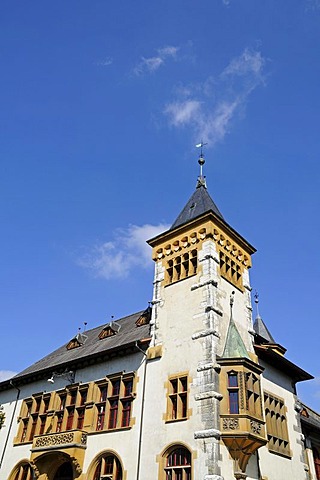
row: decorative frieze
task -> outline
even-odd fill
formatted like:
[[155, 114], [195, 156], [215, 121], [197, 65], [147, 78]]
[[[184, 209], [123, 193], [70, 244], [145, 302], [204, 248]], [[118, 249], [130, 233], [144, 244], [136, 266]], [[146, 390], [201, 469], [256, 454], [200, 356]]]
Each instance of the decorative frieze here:
[[255, 434], [259, 435], [261, 434], [262, 424], [254, 420], [252, 420], [250, 421], [251, 431]]
[[43, 435], [35, 437], [33, 445], [33, 449], [42, 449], [40, 450], [48, 449], [53, 449], [58, 448], [62, 446], [66, 447], [71, 446], [78, 446], [82, 448], [85, 448], [87, 444], [87, 433], [79, 430], [65, 432]]
[[223, 420], [222, 424], [223, 430], [238, 430], [239, 428], [239, 420], [236, 418], [223, 418]]
[[55, 446], [65, 444], [73, 443], [74, 439], [74, 432], [69, 432], [67, 433], [62, 433], [50, 435], [44, 435], [37, 438], [35, 440], [34, 444], [34, 448]]

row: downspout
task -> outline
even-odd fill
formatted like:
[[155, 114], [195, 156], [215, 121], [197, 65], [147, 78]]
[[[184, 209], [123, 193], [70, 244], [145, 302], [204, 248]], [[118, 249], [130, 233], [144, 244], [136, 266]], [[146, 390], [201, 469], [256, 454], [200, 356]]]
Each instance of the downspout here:
[[142, 392], [141, 413], [140, 419], [139, 438], [138, 446], [137, 467], [136, 480], [139, 480], [140, 472], [141, 455], [142, 443], [143, 424], [144, 414], [145, 394], [146, 384], [147, 362], [147, 356], [146, 352], [141, 349], [138, 345], [138, 342], [136, 342], [135, 345], [138, 350], [145, 356], [144, 361], [144, 372], [143, 383]]
[[0, 469], [1, 469], [4, 457], [8, 443], [10, 434], [11, 432], [13, 421], [15, 417], [16, 410], [18, 401], [19, 400], [20, 392], [21, 391], [18, 387], [14, 385], [12, 380], [11, 379], [10, 384], [11, 386], [17, 390], [17, 394], [13, 411], [11, 418], [7, 435], [4, 446], [3, 451], [1, 456], [0, 465]]

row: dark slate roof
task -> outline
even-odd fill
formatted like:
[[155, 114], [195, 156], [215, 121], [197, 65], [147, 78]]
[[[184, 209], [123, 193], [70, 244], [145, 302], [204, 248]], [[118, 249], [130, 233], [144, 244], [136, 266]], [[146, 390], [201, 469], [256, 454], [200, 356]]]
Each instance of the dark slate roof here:
[[320, 414], [316, 412], [306, 405], [301, 402], [300, 401], [301, 407], [300, 414], [301, 422], [302, 422], [312, 429], [316, 429], [316, 430], [320, 431]]
[[265, 324], [261, 317], [258, 315], [255, 320], [253, 327], [254, 330], [256, 334], [268, 343], [274, 344], [276, 343], [274, 339]]
[[224, 220], [222, 215], [218, 208], [210, 196], [207, 190], [204, 179], [199, 179], [196, 190], [190, 198], [185, 206], [170, 228], [172, 230], [200, 216], [205, 213], [211, 211], [223, 220]]
[[[149, 339], [149, 332], [150, 328], [149, 324], [143, 325], [138, 327], [135, 323], [145, 311], [141, 311], [134, 314], [115, 320], [121, 327], [118, 333], [112, 336], [99, 340], [99, 334], [106, 325], [102, 325], [89, 330], [85, 332], [86, 339], [84, 344], [76, 348], [68, 350], [67, 347], [71, 339], [59, 348], [10, 379], [14, 384], [18, 385], [36, 377], [40, 378], [42, 374], [47, 372], [60, 371], [67, 367], [72, 368], [82, 365], [87, 361], [99, 357], [105, 357], [109, 355], [113, 355], [117, 352], [123, 351], [127, 348], [134, 347], [135, 343], [140, 341]], [[0, 389], [4, 387], [10, 381], [0, 382]]]

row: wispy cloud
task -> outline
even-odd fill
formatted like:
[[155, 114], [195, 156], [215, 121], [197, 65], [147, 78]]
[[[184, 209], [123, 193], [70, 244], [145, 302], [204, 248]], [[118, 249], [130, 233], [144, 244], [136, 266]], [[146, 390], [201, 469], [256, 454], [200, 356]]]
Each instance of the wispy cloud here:
[[107, 57], [102, 60], [97, 61], [96, 64], [98, 66], [110, 66], [113, 62], [113, 58], [111, 57]]
[[78, 265], [87, 269], [96, 277], [107, 279], [116, 278], [124, 278], [128, 276], [134, 267], [147, 268], [152, 265], [151, 256], [151, 249], [146, 241], [169, 228], [169, 226], [164, 224], [154, 225], [146, 224], [141, 226], [131, 225], [125, 229], [118, 229], [113, 233], [111, 241], [99, 242], [92, 247], [85, 249], [85, 253], [80, 256], [77, 260]]
[[133, 71], [135, 75], [141, 75], [145, 73], [152, 73], [159, 69], [159, 67], [163, 65], [169, 58], [174, 59], [176, 58], [178, 53], [179, 47], [173, 46], [167, 46], [160, 48], [156, 51], [156, 55], [149, 57], [142, 57], [139, 63], [135, 67]]
[[193, 130], [196, 141], [202, 140], [209, 143], [211, 147], [223, 139], [230, 129], [232, 121], [236, 115], [243, 109], [251, 92], [259, 86], [265, 84], [265, 76], [264, 72], [266, 61], [261, 52], [246, 48], [241, 55], [231, 60], [217, 78], [210, 77], [196, 85], [179, 86], [175, 93], [176, 98], [164, 106], [164, 113], [168, 119], [170, 125], [177, 127], [189, 127]]
[[0, 381], [2, 381], [7, 380], [11, 378], [17, 374], [17, 372], [6, 370], [0, 370]]
[[319, 10], [320, 10], [320, 0], [307, 0], [306, 5], [306, 10], [312, 11]]

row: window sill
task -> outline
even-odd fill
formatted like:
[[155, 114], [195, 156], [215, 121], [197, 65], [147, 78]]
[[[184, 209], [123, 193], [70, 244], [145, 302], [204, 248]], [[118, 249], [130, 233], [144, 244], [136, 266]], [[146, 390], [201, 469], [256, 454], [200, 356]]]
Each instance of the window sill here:
[[293, 458], [292, 457], [292, 453], [290, 450], [290, 453], [286, 453], [275, 450], [268, 447], [269, 452], [276, 455], [289, 459]]
[[88, 435], [103, 434], [109, 433], [116, 432], [126, 431], [132, 429], [132, 428], [131, 424], [130, 426], [114, 428], [115, 429], [108, 429], [100, 430], [96, 431], [88, 432]]
[[183, 418], [171, 419], [167, 419], [166, 418], [165, 423], [172, 423], [184, 421], [188, 420], [189, 417], [181, 417]]
[[166, 283], [164, 286], [165, 288], [170, 286], [173, 285], [174, 285], [183, 281], [194, 277], [198, 274], [197, 273], [193, 273], [195, 274], [192, 274], [178, 280], [173, 281], [170, 283]]

